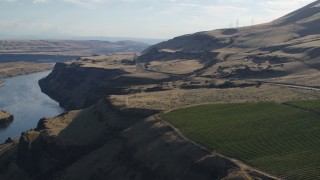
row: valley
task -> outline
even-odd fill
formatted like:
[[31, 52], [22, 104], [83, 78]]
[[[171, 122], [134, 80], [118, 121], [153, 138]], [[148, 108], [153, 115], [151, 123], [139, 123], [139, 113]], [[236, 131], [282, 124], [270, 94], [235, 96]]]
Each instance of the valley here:
[[[86, 50], [84, 45], [71, 43], [57, 49], [63, 55], [80, 56], [69, 61], [56, 63], [51, 73], [39, 81], [40, 90], [59, 103], [67, 111], [55, 117], [42, 118], [35, 127], [22, 133], [19, 139], [0, 145], [0, 179], [28, 179], [32, 180], [89, 179], [222, 179], [226, 180], [237, 179], [316, 179], [319, 175], [319, 146], [320, 68], [320, 33], [318, 28], [320, 17], [320, 0], [319, 0], [269, 23], [245, 27], [213, 30], [180, 36], [149, 47], [141, 52], [133, 51], [104, 53], [110, 47], [102, 46], [99, 55]], [[5, 53], [18, 53], [19, 48], [11, 48]], [[33, 52], [37, 51], [31, 46], [26, 48]], [[36, 41], [31, 43], [45, 43]]]
[[82, 56], [90, 56], [100, 54], [104, 54], [118, 52], [139, 52], [143, 50], [150, 45], [144, 43], [132, 41], [121, 41], [115, 42], [92, 40], [84, 40], [80, 41], [72, 40], [0, 40], [0, 62], [13, 62], [17, 61], [38, 62], [53, 62], [71, 60], [76, 59]]
[[[52, 64], [39, 63], [25, 62], [12, 62], [10, 63], [0, 63], [0, 89], [1, 87], [2, 89], [5, 84], [3, 81], [4, 78], [14, 77], [16, 76], [30, 74], [40, 72], [47, 71], [53, 68]], [[1, 111], [4, 108], [3, 105], [5, 99], [1, 99], [0, 106], [1, 110], [0, 110], [0, 117], [1, 125], [0, 129], [8, 127], [13, 121], [13, 119], [14, 115], [12, 115], [7, 112], [3, 111], [4, 112]], [[4, 138], [5, 137], [1, 137], [0, 139], [3, 140]], [[13, 97], [11, 98], [15, 98], [17, 97]]]

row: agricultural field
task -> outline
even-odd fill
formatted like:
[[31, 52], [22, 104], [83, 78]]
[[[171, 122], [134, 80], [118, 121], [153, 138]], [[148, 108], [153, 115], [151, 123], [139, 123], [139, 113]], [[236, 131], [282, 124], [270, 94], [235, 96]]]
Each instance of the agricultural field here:
[[175, 110], [161, 115], [163, 119], [167, 121], [179, 129], [185, 136], [206, 147], [211, 150], [219, 152], [227, 156], [241, 160], [249, 164], [287, 179], [320, 179], [320, 173], [320, 100], [307, 100], [303, 101], [298, 101], [282, 103], [269, 102], [257, 103], [242, 103], [224, 104], [204, 105]]

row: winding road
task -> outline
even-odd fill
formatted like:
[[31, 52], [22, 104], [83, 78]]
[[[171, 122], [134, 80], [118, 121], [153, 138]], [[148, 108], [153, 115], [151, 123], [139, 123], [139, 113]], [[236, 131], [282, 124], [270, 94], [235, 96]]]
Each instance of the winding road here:
[[309, 86], [301, 85], [286, 83], [273, 82], [265, 81], [253, 81], [256, 82], [260, 82], [273, 85], [292, 88], [302, 89], [309, 90], [320, 91], [320, 87]]

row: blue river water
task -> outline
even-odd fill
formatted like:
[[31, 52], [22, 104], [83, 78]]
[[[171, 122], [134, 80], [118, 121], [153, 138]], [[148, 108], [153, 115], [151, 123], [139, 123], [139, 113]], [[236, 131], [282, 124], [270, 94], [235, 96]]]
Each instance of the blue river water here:
[[4, 79], [4, 86], [0, 88], [0, 109], [8, 112], [14, 115], [14, 120], [12, 124], [5, 128], [0, 128], [0, 144], [4, 142], [8, 137], [14, 138], [18, 138], [24, 131], [36, 128], [38, 122], [40, 118], [47, 117], [51, 117], [55, 116], [64, 112], [64, 109], [60, 107], [58, 103], [43, 93], [42, 93], [37, 81], [47, 76], [51, 71], [44, 71], [46, 72], [41, 72], [9, 78]]

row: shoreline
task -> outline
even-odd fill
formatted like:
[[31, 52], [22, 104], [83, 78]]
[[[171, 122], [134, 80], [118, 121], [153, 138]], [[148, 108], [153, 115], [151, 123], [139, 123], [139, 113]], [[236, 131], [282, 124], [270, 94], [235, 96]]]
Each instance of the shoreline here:
[[42, 72], [50, 70], [52, 70], [54, 66], [54, 64], [46, 63], [25, 62], [24, 62], [6, 62], [4, 63], [0, 63], [0, 88], [4, 86], [4, 79], [18, 76], [22, 75], [26, 75], [34, 73]]
[[61, 108], [60, 108], [58, 103], [54, 101], [46, 95], [42, 93], [39, 87], [38, 82], [40, 79], [48, 75], [52, 71], [50, 70], [48, 71], [38, 72], [10, 78], [4, 79], [4, 86], [0, 89], [1, 95], [0, 93], [1, 104], [0, 111], [3, 110], [15, 116], [12, 124], [8, 124], [9, 129], [5, 127], [1, 129], [0, 138], [0, 143], [4, 142], [10, 136], [12, 139], [20, 137], [21, 133], [27, 130], [34, 128], [37, 124], [39, 120], [44, 117], [52, 117], [58, 115], [65, 111]]

